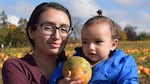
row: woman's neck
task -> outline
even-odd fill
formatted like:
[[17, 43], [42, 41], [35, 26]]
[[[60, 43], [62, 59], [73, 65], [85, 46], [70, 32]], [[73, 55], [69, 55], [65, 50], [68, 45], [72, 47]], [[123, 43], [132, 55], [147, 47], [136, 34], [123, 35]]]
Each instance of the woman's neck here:
[[50, 75], [53, 73], [56, 67], [56, 55], [55, 57], [53, 56], [44, 55], [39, 53], [34, 52], [32, 55], [32, 56], [40, 70], [43, 75], [49, 80]]

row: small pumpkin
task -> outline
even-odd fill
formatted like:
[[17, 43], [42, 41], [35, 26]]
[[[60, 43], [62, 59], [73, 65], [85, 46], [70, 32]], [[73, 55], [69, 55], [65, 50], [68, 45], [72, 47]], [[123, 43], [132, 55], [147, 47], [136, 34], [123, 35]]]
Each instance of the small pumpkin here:
[[64, 64], [62, 72], [65, 77], [68, 75], [68, 71], [71, 71], [71, 76], [72, 78], [77, 77], [79, 78], [76, 80], [85, 80], [81, 83], [84, 84], [88, 84], [89, 80], [90, 80], [92, 75], [92, 71], [90, 63], [84, 58], [79, 56], [72, 56], [74, 57], [70, 57]]

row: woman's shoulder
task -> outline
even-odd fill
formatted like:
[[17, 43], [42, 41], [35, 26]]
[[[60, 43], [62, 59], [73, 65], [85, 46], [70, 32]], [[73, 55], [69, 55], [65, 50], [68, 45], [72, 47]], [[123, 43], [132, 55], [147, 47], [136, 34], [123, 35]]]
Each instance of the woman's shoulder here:
[[23, 60], [22, 62], [21, 59], [17, 58], [9, 58], [9, 59], [5, 61], [3, 65], [2, 70], [3, 73], [12, 72], [19, 72], [17, 73], [21, 72], [24, 72], [24, 69], [21, 67], [25, 67], [24, 66]]
[[4, 62], [3, 67], [16, 68], [18, 68], [29, 67], [31, 64], [34, 65], [36, 64], [32, 61], [32, 57], [29, 55], [25, 55], [25, 57], [21, 58], [10, 58]]
[[22, 61], [22, 60], [18, 58], [10, 58], [4, 62], [4, 66], [8, 66], [17, 65], [23, 62]]

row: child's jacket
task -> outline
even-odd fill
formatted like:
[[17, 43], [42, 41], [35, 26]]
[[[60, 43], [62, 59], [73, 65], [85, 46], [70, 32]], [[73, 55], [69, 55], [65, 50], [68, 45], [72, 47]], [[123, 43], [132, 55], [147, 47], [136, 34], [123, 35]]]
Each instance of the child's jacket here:
[[[87, 84], [138, 84], [138, 68], [134, 58], [130, 55], [126, 55], [124, 52], [124, 51], [116, 49], [111, 56], [107, 59], [103, 61], [102, 61], [94, 66], [93, 68], [92, 66], [92, 77], [89, 83]], [[50, 84], [56, 84], [56, 79], [60, 77], [63, 77], [61, 72], [63, 64], [62, 63], [61, 67], [59, 67], [51, 78], [51, 80], [49, 80], [54, 82], [50, 82]], [[82, 56], [83, 54], [82, 55], [82, 51], [81, 49], [77, 49], [76, 54], [75, 52], [75, 56]], [[52, 80], [55, 80], [55, 83], [54, 81]]]

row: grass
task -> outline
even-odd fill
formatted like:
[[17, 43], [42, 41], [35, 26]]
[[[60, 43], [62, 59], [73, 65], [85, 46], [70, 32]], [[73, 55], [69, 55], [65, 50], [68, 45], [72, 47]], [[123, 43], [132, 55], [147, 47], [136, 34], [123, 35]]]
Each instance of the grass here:
[[150, 41], [120, 41], [118, 47], [122, 49], [150, 49]]
[[[2, 79], [1, 72], [0, 75], [0, 84], [3, 84]], [[0, 71], [1, 71], [1, 70], [0, 69]]]

